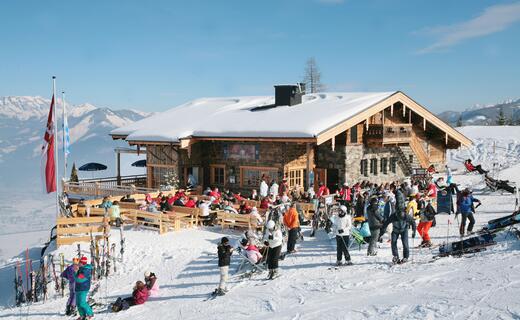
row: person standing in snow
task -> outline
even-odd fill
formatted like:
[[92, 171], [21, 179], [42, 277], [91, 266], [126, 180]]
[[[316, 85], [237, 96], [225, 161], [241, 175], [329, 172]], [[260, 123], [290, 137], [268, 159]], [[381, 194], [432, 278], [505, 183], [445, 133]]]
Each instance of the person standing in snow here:
[[288, 231], [287, 253], [296, 253], [295, 247], [297, 238], [298, 238], [298, 234], [300, 227], [299, 218], [298, 213], [296, 209], [296, 204], [294, 201], [290, 206], [289, 210], [284, 214], [283, 218], [283, 222], [286, 227]]
[[76, 315], [76, 304], [75, 281], [75, 274], [79, 268], [79, 258], [75, 257], [73, 259], [73, 263], [66, 268], [61, 274], [60, 276], [68, 280], [69, 284], [69, 297], [67, 301], [66, 308], [66, 316]]
[[[391, 190], [395, 190], [396, 201], [395, 210], [382, 227], [386, 228], [388, 224], [392, 224], [391, 242], [391, 246], [393, 258], [392, 263], [403, 263], [408, 262], [409, 254], [408, 230], [411, 225], [413, 231], [412, 238], [415, 238], [416, 226], [414, 218], [406, 213], [404, 205], [404, 195], [402, 190], [395, 187], [395, 185], [391, 185]], [[403, 259], [400, 261], [397, 244], [399, 238], [400, 236], [403, 247]]]
[[279, 195], [279, 186], [275, 180], [273, 180], [271, 185], [269, 189], [269, 193], [274, 197]]
[[283, 236], [280, 227], [276, 225], [275, 221], [271, 220], [266, 223], [266, 232], [264, 238], [264, 243], [268, 248], [267, 257], [268, 271], [269, 269], [268, 279], [271, 280], [278, 276], [279, 260], [281, 252], [283, 241]]
[[370, 203], [367, 210], [368, 216], [368, 220], [370, 231], [371, 236], [368, 248], [367, 255], [370, 256], [377, 256], [377, 242], [379, 239], [379, 235], [384, 222], [384, 218], [382, 217], [380, 213], [378, 200], [375, 196], [370, 199]]
[[75, 274], [75, 278], [76, 306], [81, 318], [79, 319], [90, 319], [93, 317], [93, 313], [92, 309], [88, 303], [87, 299], [91, 284], [92, 268], [88, 261], [86, 256], [82, 256], [80, 260], [80, 265], [77, 272]]
[[435, 218], [436, 212], [432, 205], [426, 200], [424, 194], [419, 201], [421, 209], [420, 212], [420, 221], [417, 227], [417, 231], [422, 238], [422, 241], [419, 247], [431, 247], [432, 243], [429, 234], [429, 230], [432, 226]]
[[267, 197], [269, 191], [269, 187], [266, 180], [267, 178], [264, 173], [264, 175], [262, 175], [260, 187], [260, 197], [263, 198]]
[[218, 256], [218, 264], [220, 271], [220, 280], [218, 288], [213, 292], [218, 295], [224, 295], [227, 290], [227, 282], [230, 262], [231, 260], [231, 256], [233, 249], [229, 243], [229, 239], [227, 237], [223, 237], [220, 243], [217, 248]]
[[466, 187], [462, 192], [459, 204], [459, 208], [462, 218], [459, 231], [461, 237], [465, 235], [466, 220], [469, 220], [469, 224], [467, 230], [468, 234], [472, 232], [473, 227], [475, 223], [474, 212], [475, 212], [475, 208], [473, 205], [474, 202], [481, 203], [478, 199], [474, 198], [470, 189]]
[[333, 232], [335, 236], [336, 240], [337, 248], [337, 260], [336, 265], [339, 266], [343, 265], [343, 255], [345, 258], [345, 265], [352, 265], [351, 258], [348, 249], [349, 246], [350, 232], [352, 226], [351, 217], [347, 213], [347, 207], [341, 204], [339, 214], [333, 219]]

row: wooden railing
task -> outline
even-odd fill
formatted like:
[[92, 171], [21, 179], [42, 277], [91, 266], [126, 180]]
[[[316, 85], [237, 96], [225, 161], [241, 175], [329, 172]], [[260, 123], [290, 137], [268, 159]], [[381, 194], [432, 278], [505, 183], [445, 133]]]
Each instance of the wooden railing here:
[[411, 148], [417, 157], [422, 168], [428, 168], [430, 164], [428, 155], [426, 153], [418, 140], [413, 132], [412, 133], [412, 139], [410, 139], [410, 144], [409, 144]]
[[[158, 191], [155, 189], [140, 187], [131, 184], [123, 185], [117, 185], [112, 178], [109, 179], [105, 179], [83, 180], [79, 182], [69, 182], [71, 181], [64, 182], [64, 191], [70, 194], [73, 194], [89, 196], [101, 196], [118, 195], [120, 196], [130, 194], [137, 194], [135, 193], [144, 194]], [[135, 181], [136, 177], [125, 181]]]
[[365, 134], [366, 139], [370, 143], [376, 142], [384, 144], [408, 143], [411, 139], [413, 130], [412, 128], [412, 124], [400, 124], [398, 125], [369, 125], [369, 126]]
[[64, 218], [57, 218], [57, 246], [72, 244], [78, 242], [86, 242], [90, 241], [90, 234], [98, 238], [103, 236], [103, 232], [106, 231], [108, 235], [110, 231], [109, 221], [107, 217], [99, 216], [94, 217], [86, 217]]

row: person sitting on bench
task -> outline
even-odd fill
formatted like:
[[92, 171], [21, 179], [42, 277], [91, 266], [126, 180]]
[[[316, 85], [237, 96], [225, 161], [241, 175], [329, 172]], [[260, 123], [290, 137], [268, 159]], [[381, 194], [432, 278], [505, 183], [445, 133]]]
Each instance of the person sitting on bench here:
[[468, 171], [471, 172], [477, 171], [480, 174], [485, 174], [489, 173], [480, 166], [482, 165], [473, 165], [471, 159], [467, 159], [464, 163], [465, 166]]

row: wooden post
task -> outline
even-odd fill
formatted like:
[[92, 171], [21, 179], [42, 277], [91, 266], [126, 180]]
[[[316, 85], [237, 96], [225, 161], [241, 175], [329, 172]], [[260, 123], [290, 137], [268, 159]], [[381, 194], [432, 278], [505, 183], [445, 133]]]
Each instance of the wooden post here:
[[165, 214], [161, 213], [159, 215], [159, 234], [162, 234], [163, 232], [163, 222], [162, 224], [163, 216]]
[[310, 143], [306, 143], [306, 172], [307, 188], [309, 188], [311, 184], [310, 177], [311, 165], [310, 154], [311, 148]]
[[383, 109], [382, 112], [382, 124], [384, 128], [385, 122], [385, 109]]
[[448, 135], [446, 132], [445, 137], [445, 144], [448, 145]]
[[405, 117], [406, 113], [406, 107], [407, 106], [403, 105], [403, 119]]
[[119, 151], [120, 150], [116, 150], [116, 163], [117, 181], [117, 185], [121, 185], [121, 172], [120, 167], [121, 155]]
[[332, 151], [335, 151], [335, 136], [333, 136], [331, 140], [332, 140]]
[[407, 110], [409, 111], [409, 116], [408, 117], [409, 119], [408, 120], [410, 124], [412, 123], [411, 118], [412, 114], [412, 110], [411, 109]]
[[423, 129], [425, 132], [426, 128], [426, 118], [423, 118]]
[[394, 105], [393, 103], [390, 107], [391, 116], [393, 117], [394, 109]]

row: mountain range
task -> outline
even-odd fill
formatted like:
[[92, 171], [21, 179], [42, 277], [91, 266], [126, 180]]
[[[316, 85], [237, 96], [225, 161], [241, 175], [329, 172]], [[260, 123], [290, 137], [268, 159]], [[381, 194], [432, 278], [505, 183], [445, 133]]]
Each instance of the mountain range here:
[[[44, 132], [51, 100], [41, 97], [19, 96], [0, 97], [0, 181], [9, 182], [10, 185], [25, 186], [40, 185], [40, 168], [41, 150]], [[88, 103], [77, 105], [67, 105], [68, 122], [71, 142], [70, 149], [68, 176], [73, 162], [79, 166], [88, 162], [100, 162], [108, 165], [108, 171], [103, 172], [104, 176], [113, 175], [115, 171], [114, 164], [115, 160], [114, 147], [126, 145], [119, 141], [112, 141], [108, 134], [113, 129], [147, 117], [152, 114], [128, 109], [116, 110], [104, 107], [98, 107]], [[62, 161], [62, 151], [61, 147], [62, 131], [60, 127], [58, 136], [59, 154], [59, 161]], [[61, 127], [61, 101], [58, 100], [58, 123]], [[83, 177], [87, 178], [95, 174], [88, 173]], [[127, 173], [136, 173], [127, 169]], [[63, 170], [61, 166], [60, 175]]]
[[501, 110], [507, 120], [511, 120], [516, 125], [520, 119], [520, 99], [509, 100], [496, 104], [484, 106], [478, 105], [474, 106], [463, 111], [446, 111], [438, 114], [439, 117], [454, 126], [457, 126], [460, 118], [462, 125], [496, 125]]

